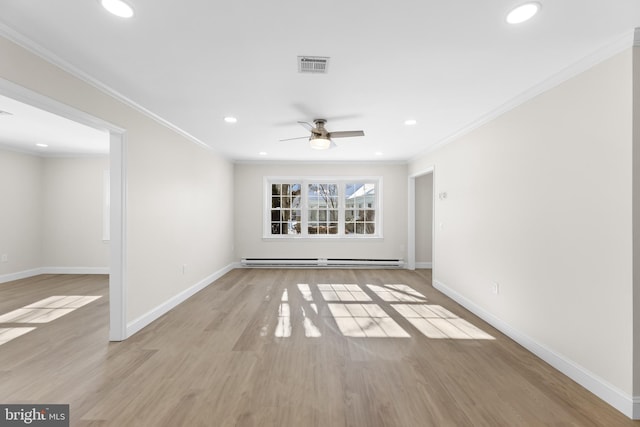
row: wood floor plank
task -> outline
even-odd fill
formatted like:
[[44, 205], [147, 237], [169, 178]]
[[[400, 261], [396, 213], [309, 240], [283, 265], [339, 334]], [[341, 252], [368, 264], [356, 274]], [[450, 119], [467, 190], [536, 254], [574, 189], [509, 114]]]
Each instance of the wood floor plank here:
[[[0, 315], [54, 296], [79, 295], [102, 297], [45, 324], [0, 323], [0, 328], [33, 327], [37, 328], [0, 346], [0, 403], [69, 403], [72, 426], [311, 426], [351, 427], [402, 426], [639, 426], [484, 322], [431, 287], [431, 270], [237, 269], [224, 276], [123, 343], [108, 343], [108, 280], [106, 276], [47, 275], [0, 284]], [[331, 311], [339, 312], [361, 332], [361, 337], [345, 337]], [[423, 314], [440, 333], [429, 339], [415, 326]], [[283, 305], [287, 307], [291, 336], [276, 336], [277, 324], [282, 321]], [[405, 337], [381, 337], [384, 331], [394, 336], [393, 328], [386, 330], [380, 319], [384, 319]], [[468, 339], [476, 327], [494, 339]], [[318, 285], [331, 285], [335, 291], [322, 291]], [[467, 321], [446, 321], [452, 315]]]

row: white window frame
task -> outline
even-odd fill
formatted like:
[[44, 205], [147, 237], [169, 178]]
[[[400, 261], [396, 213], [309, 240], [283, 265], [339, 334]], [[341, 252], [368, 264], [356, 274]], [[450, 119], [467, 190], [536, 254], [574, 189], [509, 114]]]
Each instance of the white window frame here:
[[[295, 239], [383, 239], [383, 212], [382, 208], [383, 192], [383, 178], [378, 176], [263, 176], [263, 240]], [[351, 184], [361, 182], [374, 183], [376, 187], [375, 210], [375, 234], [345, 234], [344, 230], [345, 224], [345, 208], [344, 204], [345, 194], [345, 184]], [[301, 234], [285, 234], [275, 235], [271, 234], [271, 185], [282, 183], [300, 183], [302, 187], [301, 194]], [[338, 214], [338, 234], [308, 234], [308, 185], [314, 183], [338, 184], [339, 209]]]

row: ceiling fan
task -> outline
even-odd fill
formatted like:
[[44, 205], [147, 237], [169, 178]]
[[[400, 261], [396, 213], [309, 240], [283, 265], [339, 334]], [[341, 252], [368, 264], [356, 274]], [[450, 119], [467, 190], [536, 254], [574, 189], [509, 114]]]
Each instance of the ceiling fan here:
[[364, 136], [364, 132], [362, 130], [352, 131], [346, 131], [330, 132], [325, 128], [326, 120], [324, 119], [315, 119], [312, 124], [307, 122], [299, 121], [297, 122], [306, 129], [311, 132], [310, 136], [282, 139], [281, 138], [280, 142], [301, 139], [308, 139], [312, 148], [322, 150], [334, 147], [336, 147], [332, 140], [334, 138], [355, 137]]

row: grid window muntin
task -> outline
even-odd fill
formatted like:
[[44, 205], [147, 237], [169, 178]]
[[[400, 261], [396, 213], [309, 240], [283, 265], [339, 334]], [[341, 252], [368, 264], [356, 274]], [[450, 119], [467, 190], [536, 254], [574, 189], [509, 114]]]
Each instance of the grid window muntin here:
[[264, 238], [382, 238], [382, 214], [380, 201], [382, 197], [382, 177], [354, 177], [338, 178], [316, 177], [264, 177], [265, 197]]
[[271, 183], [270, 188], [269, 200], [270, 206], [270, 234], [275, 235], [300, 234], [301, 230], [301, 192], [302, 188], [301, 183], [293, 182], [285, 183]]

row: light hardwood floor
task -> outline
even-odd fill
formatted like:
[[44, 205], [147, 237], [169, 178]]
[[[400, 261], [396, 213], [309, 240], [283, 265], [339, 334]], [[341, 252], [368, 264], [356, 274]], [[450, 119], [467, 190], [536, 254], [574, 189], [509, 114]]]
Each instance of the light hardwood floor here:
[[[0, 346], [0, 403], [69, 403], [72, 426], [301, 426], [639, 426], [612, 408], [431, 287], [430, 270], [243, 269], [234, 270], [123, 343], [108, 343], [108, 287], [106, 276], [41, 276], [0, 285], [0, 315], [53, 295], [100, 295], [104, 297], [49, 323], [36, 325], [37, 329]], [[415, 326], [366, 285], [405, 284], [426, 296], [426, 304], [443, 307], [496, 339], [437, 339], [425, 337]], [[317, 284], [355, 284], [410, 337], [392, 338], [344, 337]], [[288, 334], [282, 294], [286, 288], [291, 328], [289, 337], [275, 337]], [[309, 284], [310, 294], [301, 293], [298, 284]], [[312, 337], [305, 336], [304, 321], [310, 329]], [[25, 325], [0, 323], [0, 328]]]

